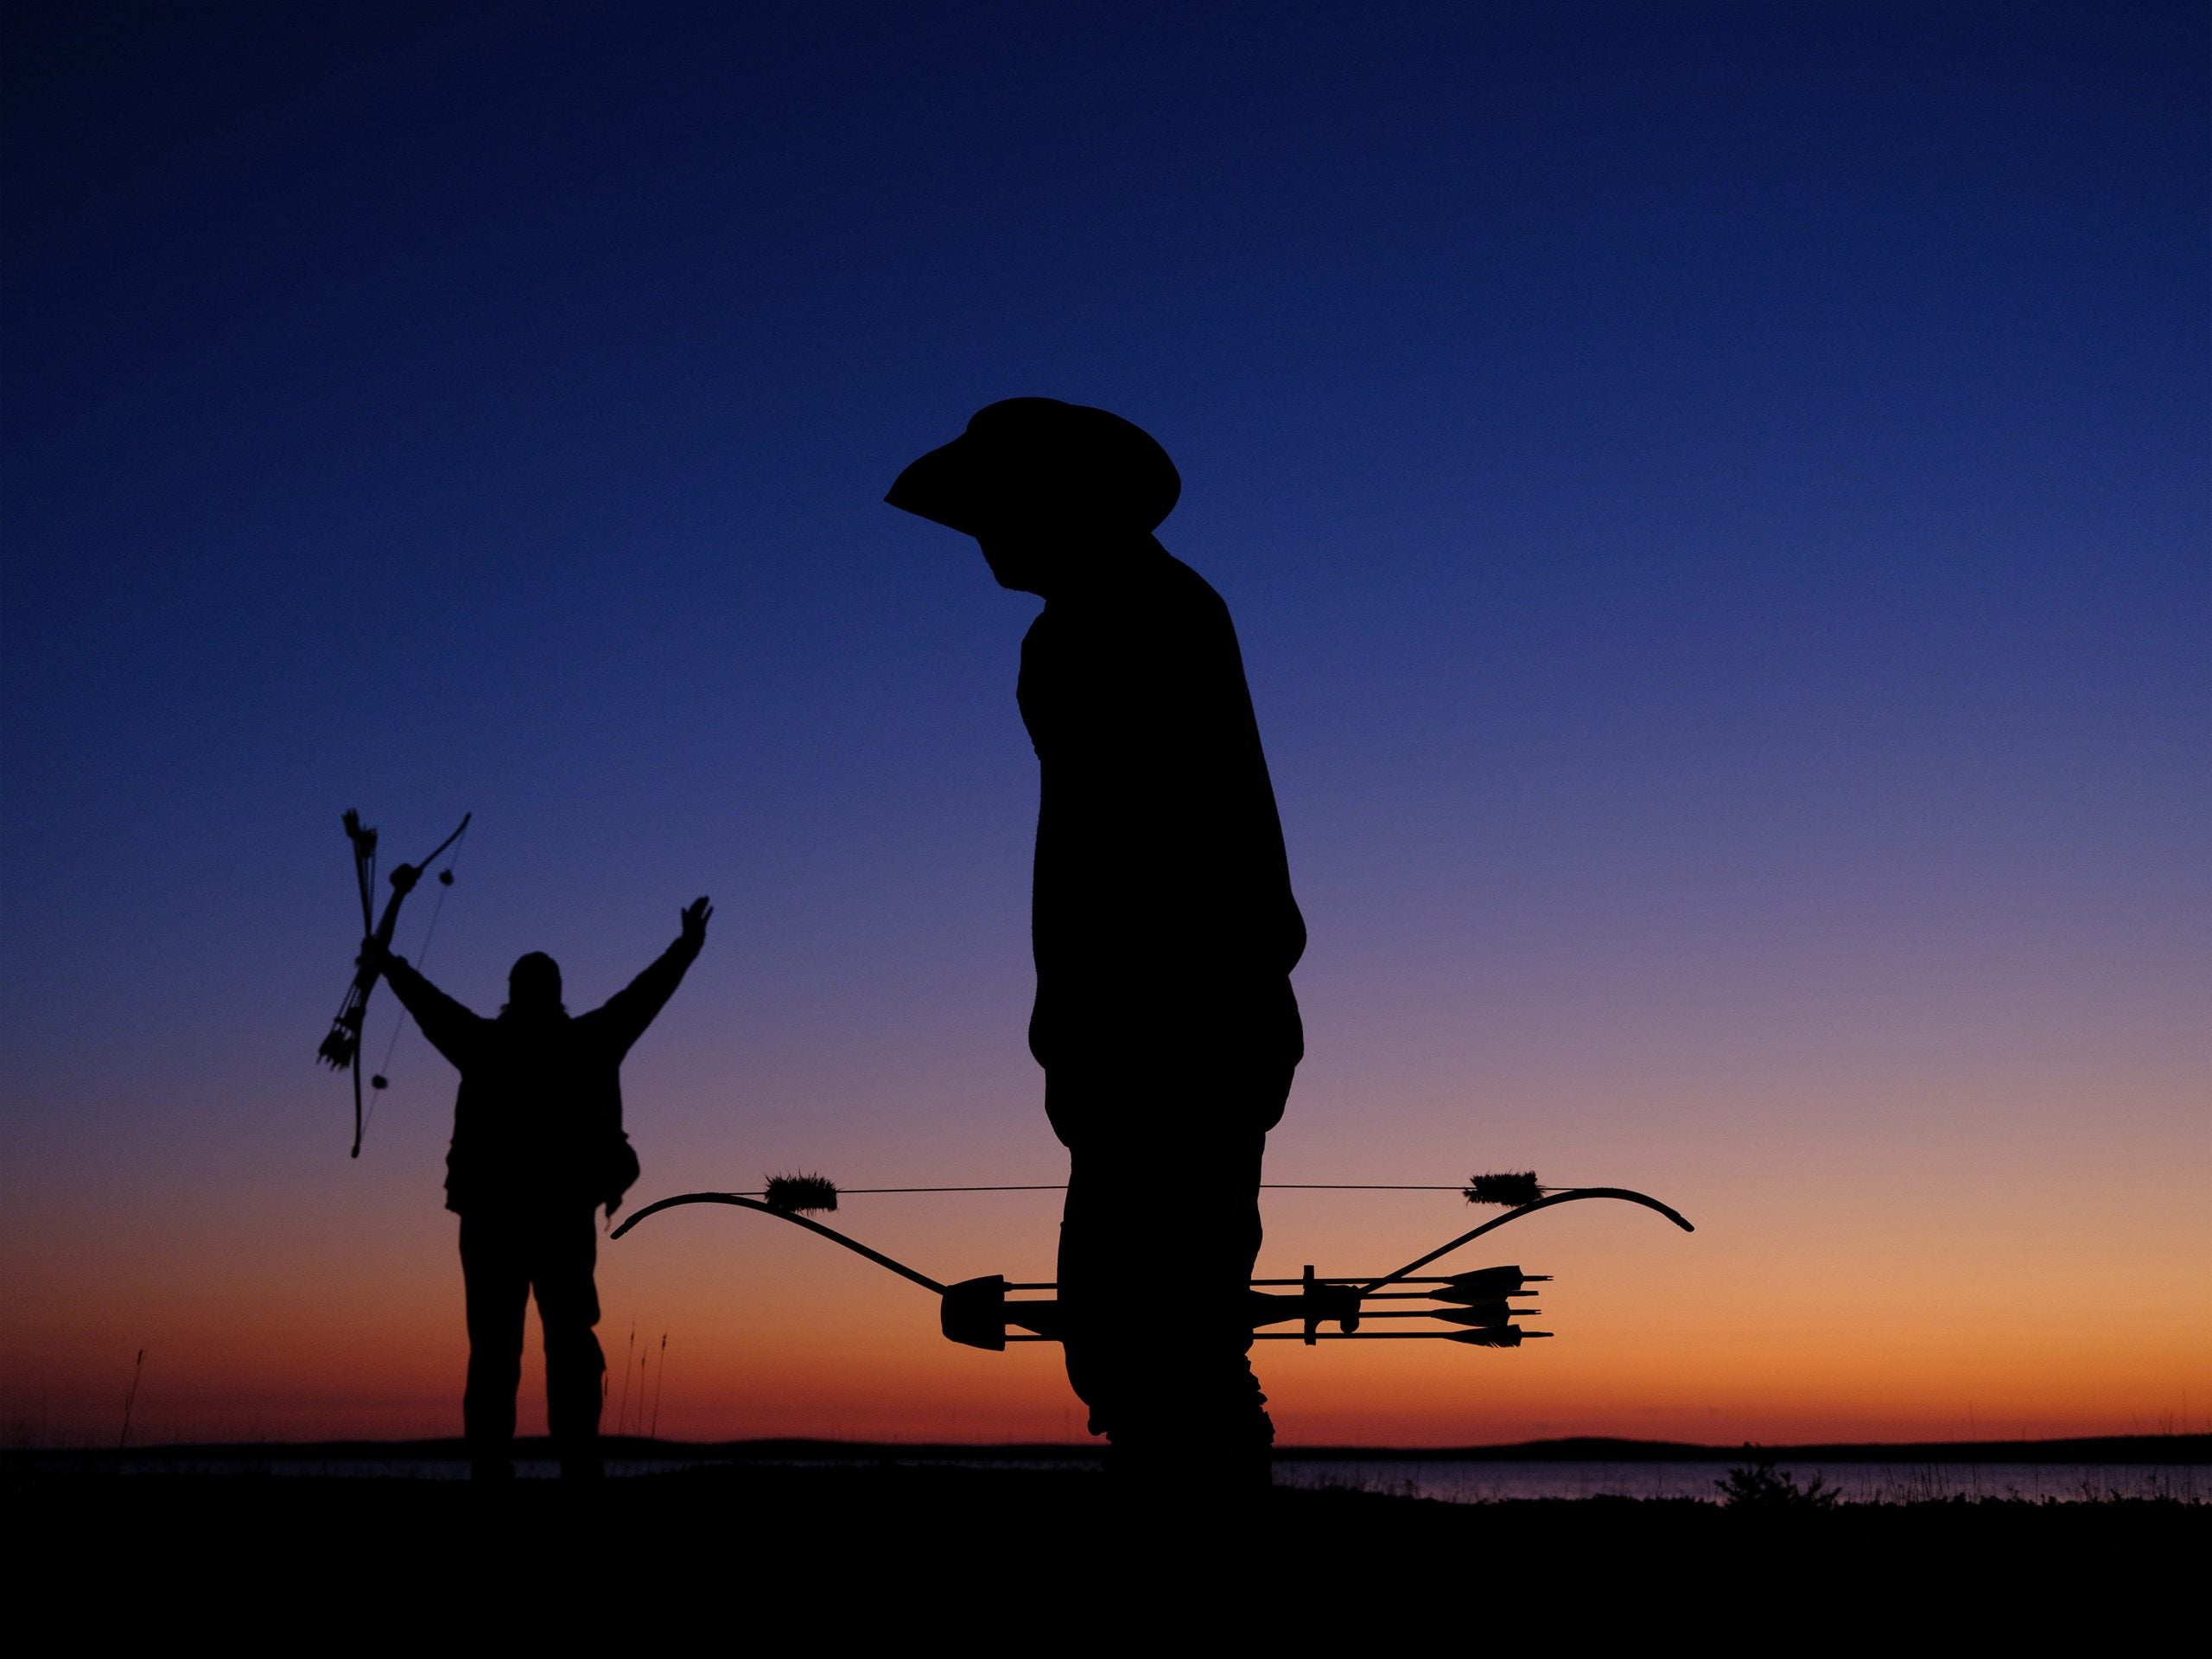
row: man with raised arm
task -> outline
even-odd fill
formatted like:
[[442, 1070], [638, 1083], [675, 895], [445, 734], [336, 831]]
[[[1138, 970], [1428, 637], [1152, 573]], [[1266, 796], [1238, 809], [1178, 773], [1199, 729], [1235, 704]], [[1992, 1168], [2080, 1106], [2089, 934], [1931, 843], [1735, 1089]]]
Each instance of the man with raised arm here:
[[1071, 1158], [1058, 1267], [1069, 1375], [1125, 1484], [1188, 1482], [1231, 1491], [1267, 1484], [1273, 1431], [1250, 1364], [1247, 1289], [1262, 1236], [1258, 1196], [1265, 1135], [1280, 1120], [1304, 1041], [1289, 976], [1306, 940], [1233, 624], [1220, 596], [1153, 536], [1180, 494], [1175, 467], [1149, 435], [1109, 412], [1039, 397], [990, 404], [955, 440], [907, 467], [886, 498], [889, 504], [975, 537], [999, 583], [1046, 601], [1023, 642], [1018, 700], [1041, 768], [1032, 918], [1038, 985], [1028, 1041], [1046, 1075], [1046, 1110]]
[[397, 955], [379, 951], [382, 971], [428, 1039], [461, 1074], [446, 1180], [447, 1208], [458, 1213], [470, 1352], [464, 1402], [464, 1425], [475, 1478], [509, 1479], [526, 1305], [535, 1293], [543, 1338], [550, 1431], [567, 1478], [592, 1478], [601, 1472], [596, 1441], [604, 1361], [594, 1329], [601, 1315], [595, 1287], [595, 1209], [613, 1214], [639, 1170], [623, 1127], [620, 1062], [670, 999], [702, 946], [712, 906], [703, 896], [682, 912], [680, 938], [636, 979], [598, 1009], [572, 1018], [563, 1005], [560, 969], [550, 957], [535, 951], [517, 960], [510, 972], [509, 999], [496, 1019], [484, 1019], [445, 995]]

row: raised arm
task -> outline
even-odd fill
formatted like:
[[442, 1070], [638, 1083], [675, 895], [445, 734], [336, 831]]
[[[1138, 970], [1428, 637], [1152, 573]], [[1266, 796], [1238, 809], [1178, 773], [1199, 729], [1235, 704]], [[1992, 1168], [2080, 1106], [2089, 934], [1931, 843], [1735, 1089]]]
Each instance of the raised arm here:
[[431, 1046], [458, 1069], [466, 1071], [478, 1047], [480, 1034], [486, 1021], [442, 992], [400, 957], [385, 950], [381, 957], [382, 972]]
[[680, 937], [664, 954], [590, 1017], [598, 1024], [618, 1059], [627, 1052], [666, 1004], [703, 945], [707, 924], [713, 912], [709, 899], [702, 895], [682, 912]]

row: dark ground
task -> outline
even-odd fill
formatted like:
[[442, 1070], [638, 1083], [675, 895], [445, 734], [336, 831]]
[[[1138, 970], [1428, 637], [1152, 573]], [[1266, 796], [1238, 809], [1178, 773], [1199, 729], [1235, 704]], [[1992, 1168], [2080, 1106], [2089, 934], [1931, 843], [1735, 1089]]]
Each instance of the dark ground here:
[[1095, 1471], [852, 1465], [805, 1468], [729, 1465], [570, 1490], [543, 1481], [493, 1490], [425, 1480], [11, 1471], [0, 1489], [9, 1516], [13, 1599], [69, 1619], [82, 1637], [351, 1645], [432, 1637], [491, 1642], [525, 1634], [578, 1643], [834, 1644], [867, 1635], [933, 1643], [1065, 1641], [1085, 1649], [1160, 1640], [1445, 1637], [1457, 1644], [1534, 1633], [1560, 1641], [1611, 1636], [1764, 1650], [2088, 1632], [2124, 1642], [2156, 1630], [2161, 1608], [2197, 1625], [2212, 1549], [2212, 1507], [2152, 1503], [2044, 1504], [1996, 1501], [1758, 1512], [1683, 1501], [1581, 1500], [1451, 1505], [1359, 1491], [1276, 1491], [1255, 1511], [1229, 1514], [1182, 1501], [1121, 1506]]

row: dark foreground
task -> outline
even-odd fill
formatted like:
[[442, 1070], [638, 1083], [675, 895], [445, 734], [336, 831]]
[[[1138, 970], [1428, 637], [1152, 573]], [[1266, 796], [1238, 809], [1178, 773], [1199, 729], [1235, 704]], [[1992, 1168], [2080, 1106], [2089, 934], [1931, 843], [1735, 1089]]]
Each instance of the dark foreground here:
[[493, 1490], [422, 1480], [13, 1473], [3, 1484], [16, 1597], [111, 1641], [134, 1635], [264, 1645], [329, 1640], [342, 1647], [394, 1630], [489, 1642], [525, 1632], [612, 1645], [835, 1643], [869, 1632], [933, 1642], [1201, 1638], [1442, 1635], [1458, 1643], [1538, 1631], [1556, 1638], [1623, 1634], [1741, 1648], [1818, 1647], [2096, 1628], [2121, 1638], [2164, 1610], [2199, 1605], [2212, 1548], [2212, 1508], [2164, 1503], [2037, 1504], [1994, 1501], [1758, 1512], [1686, 1501], [1577, 1500], [1447, 1505], [1360, 1491], [1278, 1491], [1246, 1512], [1116, 1502], [1095, 1471], [857, 1466], [727, 1466], [567, 1490], [550, 1481]]

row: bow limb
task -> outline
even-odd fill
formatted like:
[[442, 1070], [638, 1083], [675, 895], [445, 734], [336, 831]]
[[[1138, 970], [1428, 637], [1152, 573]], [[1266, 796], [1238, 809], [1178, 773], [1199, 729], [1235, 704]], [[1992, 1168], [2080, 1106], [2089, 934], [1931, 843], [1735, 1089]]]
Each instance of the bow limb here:
[[1563, 1203], [1586, 1199], [1609, 1198], [1637, 1204], [1662, 1214], [1685, 1231], [1694, 1231], [1692, 1224], [1669, 1206], [1649, 1196], [1630, 1190], [1608, 1187], [1588, 1187], [1550, 1193], [1493, 1218], [1408, 1264], [1360, 1287], [1358, 1294], [1363, 1299], [1416, 1271], [1477, 1238], [1523, 1216]]
[[364, 1003], [381, 973], [383, 958], [391, 948], [403, 901], [416, 887], [423, 872], [466, 832], [474, 813], [465, 815], [457, 828], [427, 856], [416, 864], [395, 867], [389, 878], [393, 892], [372, 937], [373, 948], [365, 949], [358, 964], [356, 983]]
[[364, 1129], [361, 1044], [368, 1002], [382, 970], [383, 959], [395, 935], [397, 918], [404, 899], [419, 880], [421, 867], [402, 864], [391, 872], [393, 892], [358, 962], [352, 1002], [353, 1011], [351, 1071], [353, 1110], [353, 1138], [349, 1157], [359, 1159]]
[[[473, 811], [467, 813], [453, 832], [413, 868], [413, 873], [416, 876], [453, 846], [466, 831], [473, 818]], [[393, 880], [396, 885], [399, 875], [395, 872]]]
[[731, 1193], [696, 1192], [670, 1197], [645, 1206], [613, 1230], [611, 1237], [618, 1240], [648, 1217], [673, 1207], [695, 1204], [718, 1204], [748, 1209], [778, 1218], [821, 1236], [942, 1297], [947, 1289], [944, 1284], [838, 1231], [792, 1211], [774, 1208], [761, 1201]]

